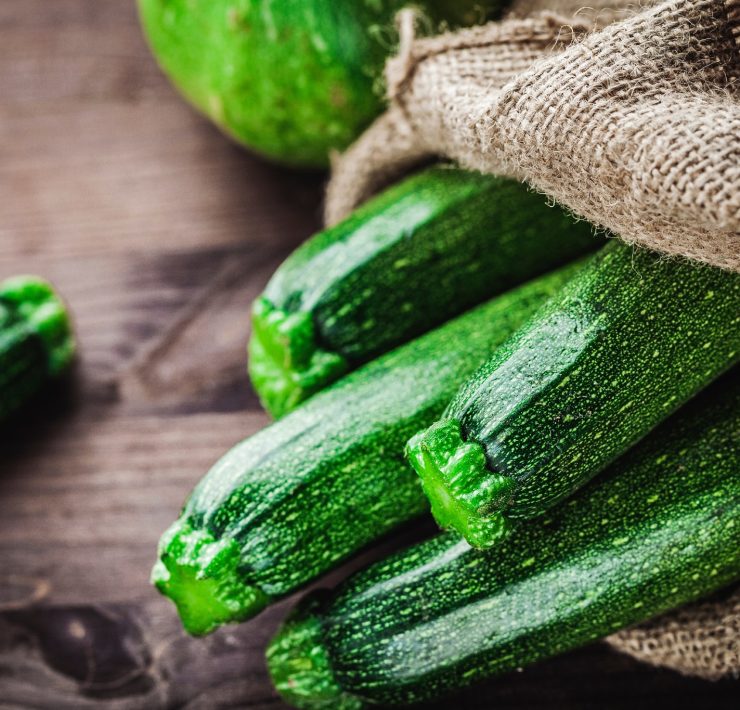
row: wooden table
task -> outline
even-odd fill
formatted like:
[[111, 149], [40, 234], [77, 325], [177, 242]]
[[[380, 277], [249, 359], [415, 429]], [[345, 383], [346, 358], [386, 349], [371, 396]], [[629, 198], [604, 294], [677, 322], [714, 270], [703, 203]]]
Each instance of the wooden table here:
[[[293, 173], [264, 163], [231, 144], [180, 100], [160, 74], [138, 31], [133, 0], [4, 0], [0, 5], [0, 276], [33, 271], [52, 279], [68, 299], [75, 316], [82, 357], [73, 375], [38, 400], [39, 415], [6, 431], [0, 440], [0, 708], [283, 708], [270, 686], [263, 660], [263, 648], [291, 601], [280, 604], [246, 625], [227, 628], [199, 641], [181, 632], [173, 607], [153, 591], [147, 580], [159, 534], [174, 518], [188, 491], [225, 448], [267, 424], [244, 373], [248, 306], [280, 260], [319, 225], [324, 175]], [[737, 698], [736, 683], [711, 684], [652, 669], [596, 645], [487, 684], [453, 700], [456, 708], [575, 708], [730, 707]]]

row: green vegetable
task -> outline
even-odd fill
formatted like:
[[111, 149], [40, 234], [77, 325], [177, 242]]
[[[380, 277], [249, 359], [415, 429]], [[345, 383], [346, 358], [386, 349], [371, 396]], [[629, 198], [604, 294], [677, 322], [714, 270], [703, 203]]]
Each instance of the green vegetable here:
[[481, 554], [456, 535], [447, 533], [375, 564], [347, 580], [331, 597], [310, 597], [288, 621], [268, 648], [268, 662], [274, 683], [285, 699], [296, 707], [352, 709], [375, 703], [402, 704], [428, 700], [477, 681], [571, 649], [699, 598], [740, 578], [740, 377], [735, 373], [703, 394], [614, 465], [607, 473], [541, 519], [519, 523], [494, 549]]
[[577, 266], [572, 266], [517, 289], [372, 362], [344, 378], [283, 419], [236, 446], [218, 462], [191, 495], [179, 519], [163, 536], [152, 578], [159, 590], [174, 601], [187, 631], [203, 635], [222, 623], [247, 619], [275, 599], [292, 592], [395, 527], [427, 510], [427, 503], [415, 475], [402, 457], [403, 445], [410, 434], [437, 418], [463, 379], [472, 373], [509, 334], [564, 282]]
[[48, 379], [61, 373], [71, 363], [75, 348], [68, 315], [63, 303], [48, 283], [34, 276], [17, 276], [0, 283], [0, 421], [5, 420], [36, 394]]
[[511, 518], [535, 517], [577, 489], [740, 358], [740, 275], [685, 261], [669, 260], [615, 241], [603, 249], [463, 386], [439, 422], [412, 439], [407, 449], [441, 526], [455, 529], [477, 548], [493, 544]]
[[397, 41], [394, 18], [399, 9], [411, 5], [424, 12], [425, 20], [418, 25], [432, 32], [444, 23], [452, 27], [475, 24], [500, 15], [503, 0], [347, 0], [333, 3], [329, 0], [138, 0], [141, 21], [152, 49], [161, 66], [187, 99], [232, 137], [267, 156], [292, 165], [326, 166], [330, 150], [343, 150], [384, 107], [381, 75], [386, 58], [395, 52]]
[[445, 167], [434, 167], [413, 176], [385, 191], [342, 223], [317, 235], [302, 246], [280, 267], [254, 306], [249, 362], [253, 383], [268, 411], [279, 417], [344, 373], [493, 296], [564, 263], [600, 245], [587, 222], [578, 223], [518, 182]]

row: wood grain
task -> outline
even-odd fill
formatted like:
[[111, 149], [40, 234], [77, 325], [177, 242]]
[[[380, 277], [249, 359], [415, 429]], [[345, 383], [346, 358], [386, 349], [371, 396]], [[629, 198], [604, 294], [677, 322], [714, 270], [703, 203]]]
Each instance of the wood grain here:
[[[281, 708], [264, 671], [263, 648], [291, 601], [277, 605], [252, 622], [197, 640], [184, 636], [171, 605], [152, 591], [147, 579], [159, 535], [173, 519], [189, 490], [226, 448], [267, 424], [245, 374], [248, 306], [280, 260], [318, 226], [324, 175], [293, 173], [265, 163], [234, 146], [180, 101], [161, 75], [140, 36], [132, 0], [2, 0], [0, 16], [0, 276], [34, 271], [54, 280], [73, 308], [81, 358], [73, 374], [41, 395], [30, 414], [0, 435], [0, 708]], [[457, 708], [570, 708], [735, 707], [737, 686], [731, 682], [708, 684], [646, 667], [595, 645], [470, 691], [453, 700]], [[410, 528], [332, 575], [329, 584], [362, 562], [432, 530]]]

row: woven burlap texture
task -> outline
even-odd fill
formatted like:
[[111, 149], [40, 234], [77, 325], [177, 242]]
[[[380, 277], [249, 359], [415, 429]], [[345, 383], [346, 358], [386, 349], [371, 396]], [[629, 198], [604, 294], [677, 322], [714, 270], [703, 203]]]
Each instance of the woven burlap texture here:
[[[325, 210], [326, 223], [336, 223], [375, 192], [412, 168], [432, 159], [449, 158], [469, 168], [523, 179], [578, 214], [632, 242], [740, 271], [740, 59], [737, 42], [740, 31], [740, 1], [580, 0], [515, 0], [505, 21], [432, 38], [414, 39], [412, 12], [401, 15], [402, 50], [387, 68], [390, 108], [343, 157], [335, 157]], [[694, 604], [606, 639], [614, 647], [643, 661], [711, 679], [740, 674], [740, 589], [722, 601]]]
[[668, 667], [683, 673], [715, 680], [728, 676], [740, 674], [740, 590], [735, 590], [726, 600], [694, 604], [639, 626], [610, 636], [607, 641], [614, 647], [652, 665]]
[[[334, 174], [327, 193], [326, 220], [332, 224], [389, 181], [416, 164], [437, 157], [448, 158], [469, 169], [516, 177], [561, 203], [577, 214], [629, 241], [673, 255], [682, 255], [728, 269], [740, 269], [740, 0], [668, 0], [640, 10], [636, 3], [597, 2], [594, 9], [575, 12], [576, 3], [531, 0], [513, 9], [515, 15], [500, 22], [429, 38], [414, 38], [411, 14], [402, 15], [402, 47], [386, 68], [390, 108], [334, 165]], [[521, 10], [557, 5], [559, 10], [518, 17]], [[616, 17], [627, 18], [599, 28]]]

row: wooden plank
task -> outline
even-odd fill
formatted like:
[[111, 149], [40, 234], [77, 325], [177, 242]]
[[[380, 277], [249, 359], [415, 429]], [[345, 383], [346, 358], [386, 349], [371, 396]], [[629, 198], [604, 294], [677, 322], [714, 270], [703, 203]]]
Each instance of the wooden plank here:
[[51, 258], [45, 255], [18, 259], [0, 259], [0, 273], [35, 271], [51, 279], [66, 299], [73, 313], [80, 351], [76, 389], [81, 402], [117, 400], [141, 408], [211, 408], [258, 407], [246, 375], [246, 344], [249, 332], [249, 311], [251, 303], [286, 252], [286, 245], [183, 252], [134, 253], [126, 257], [116, 254], [66, 258]]
[[43, 255], [59, 257], [119, 252], [184, 249], [262, 243], [294, 244], [318, 228], [321, 177], [292, 173], [256, 160], [230, 143], [183, 104], [172, 102], [110, 102], [76, 105], [0, 106], [0, 257]]
[[[77, 417], [62, 419], [40, 435], [13, 442], [13, 451], [6, 455], [0, 484], [0, 558], [4, 563], [0, 571], [0, 587], [10, 590], [14, 586], [12, 578], [32, 579], [45, 590], [44, 600], [49, 603], [79, 603], [135, 600], [152, 595], [147, 579], [159, 536], [175, 517], [188, 492], [225, 450], [266, 423], [265, 415], [258, 413], [209, 414], [185, 416], [111, 416], [101, 412], [99, 421], [89, 419], [83, 410]], [[16, 592], [12, 601], [20, 602]]]
[[0, 5], [0, 178], [0, 256], [59, 256], [119, 251], [232, 245], [250, 243], [294, 243], [318, 227], [322, 176], [298, 174], [264, 163], [234, 145], [181, 101], [156, 66], [147, 49], [135, 16], [135, 3], [112, 0], [6, 0]]
[[5, 679], [0, 707], [29, 707], [80, 710], [91, 708], [123, 709], [244, 707], [265, 709], [286, 707], [271, 690], [263, 658], [264, 646], [278, 622], [281, 610], [277, 608], [263, 617], [258, 625], [225, 630], [203, 640], [190, 639], [183, 634], [162, 602], [145, 605], [109, 605], [54, 607], [33, 611], [11, 611], [0, 614], [0, 674]]
[[151, 59], [134, 12], [135, 1], [101, 0], [94, 2], [87, 0], [5, 0], [0, 5], [0, 92], [3, 104], [110, 98], [136, 100], [153, 97], [172, 99], [174, 94]]

